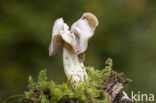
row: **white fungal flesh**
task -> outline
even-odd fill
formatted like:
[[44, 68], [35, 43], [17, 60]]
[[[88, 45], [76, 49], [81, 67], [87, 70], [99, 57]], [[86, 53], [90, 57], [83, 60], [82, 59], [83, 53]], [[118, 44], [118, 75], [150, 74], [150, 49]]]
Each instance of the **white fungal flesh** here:
[[[82, 67], [84, 67], [83, 63], [81, 62], [80, 61], [77, 54], [70, 51], [64, 47], [63, 48], [63, 58], [64, 70], [66, 75], [69, 81], [71, 75], [72, 77], [72, 82], [77, 82], [84, 81], [84, 76], [87, 80], [88, 77], [86, 72], [84, 68], [83, 70]], [[54, 24], [53, 29], [52, 38], [52, 43], [50, 45], [49, 52], [51, 55], [55, 48], [54, 47], [54, 45], [56, 45], [53, 40], [54, 40], [53, 38], [56, 36], [60, 35], [64, 41], [65, 42], [72, 45], [74, 47], [75, 47], [78, 41], [76, 39], [75, 35], [69, 31], [69, 28], [67, 24], [65, 24], [62, 18], [58, 19], [57, 19]], [[62, 44], [63, 46], [65, 45], [63, 44]]]
[[81, 68], [84, 67], [83, 63], [79, 61], [78, 55], [73, 53], [70, 52], [72, 51], [70, 51], [64, 47], [63, 50], [63, 61], [65, 73], [68, 79], [69, 80], [72, 75], [72, 81], [70, 82], [75, 83], [76, 81], [76, 83], [84, 81], [84, 76], [87, 80], [88, 77], [86, 72], [85, 69]]
[[85, 52], [87, 48], [88, 44], [88, 39], [93, 36], [94, 31], [93, 31], [89, 25], [87, 20], [79, 19], [81, 20], [79, 20], [72, 25], [71, 30], [76, 36], [77, 37], [78, 37], [77, 43], [75, 47], [77, 54], [79, 54]]
[[[63, 60], [65, 73], [68, 79], [69, 80], [72, 75], [72, 82], [79, 82], [84, 81], [84, 76], [87, 80], [88, 77], [86, 72], [84, 68], [83, 70], [82, 67], [84, 67], [83, 63], [78, 56], [80, 54], [85, 52], [87, 48], [88, 44], [88, 40], [93, 36], [96, 25], [97, 27], [98, 22], [95, 16], [92, 15], [94, 14], [86, 13], [77, 21], [72, 25], [71, 30], [69, 30], [69, 26], [65, 23], [64, 22], [62, 18], [56, 20], [53, 27], [52, 37], [49, 49], [49, 55], [51, 56], [57, 54], [57, 53], [62, 51], [63, 48]], [[95, 26], [91, 27], [88, 23], [93, 24], [92, 21], [97, 21], [97, 23], [95, 22]], [[83, 19], [84, 16], [90, 16], [91, 20], [89, 19]], [[70, 46], [69, 48], [67, 47]]]
[[[55, 45], [53, 41], [54, 41], [55, 36], [61, 35], [62, 37], [62, 34], [69, 34], [70, 33], [68, 25], [65, 23], [64, 22], [62, 18], [60, 18], [56, 20], [53, 27], [52, 32], [52, 37], [49, 49], [49, 53], [50, 57], [51, 55], [54, 51], [55, 47], [54, 49], [54, 45]], [[63, 44], [62, 43], [62, 45], [63, 45]], [[60, 45], [59, 44], [59, 46], [60, 46]]]

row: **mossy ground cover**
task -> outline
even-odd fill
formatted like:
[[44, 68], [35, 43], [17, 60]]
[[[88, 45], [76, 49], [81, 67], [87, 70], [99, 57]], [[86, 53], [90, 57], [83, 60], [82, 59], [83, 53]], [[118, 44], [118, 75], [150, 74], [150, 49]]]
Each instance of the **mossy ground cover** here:
[[117, 73], [113, 71], [112, 70], [112, 61], [110, 58], [106, 61], [105, 66], [105, 68], [101, 70], [94, 69], [93, 67], [85, 67], [82, 69], [86, 69], [88, 75], [88, 79], [85, 79], [85, 81], [77, 84], [71, 84], [72, 77], [71, 75], [71, 79], [67, 82], [60, 85], [56, 84], [54, 81], [50, 80], [48, 80], [48, 78], [46, 74], [46, 70], [42, 70], [39, 74], [38, 79], [37, 81], [34, 81], [30, 75], [29, 78], [29, 83], [28, 85], [29, 91], [25, 92], [25, 94], [21, 101], [23, 103], [108, 103], [110, 95], [111, 88], [110, 87], [108, 91], [108, 87], [110, 84], [121, 83], [124, 85], [128, 83], [130, 80], [124, 77], [122, 73]]

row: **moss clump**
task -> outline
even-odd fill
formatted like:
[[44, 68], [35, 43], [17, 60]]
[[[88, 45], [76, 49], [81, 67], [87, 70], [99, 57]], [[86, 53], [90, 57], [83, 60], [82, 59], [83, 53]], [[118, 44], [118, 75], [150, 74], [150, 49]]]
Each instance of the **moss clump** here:
[[75, 84], [71, 86], [70, 81], [67, 82], [60, 85], [58, 85], [53, 81], [48, 79], [46, 75], [46, 70], [42, 70], [39, 74], [37, 83], [36, 81], [35, 83], [30, 75], [29, 79], [29, 86], [28, 84], [29, 91], [24, 93], [26, 94], [25, 95], [22, 100], [22, 103], [108, 103], [109, 97], [110, 94], [107, 91], [108, 86], [112, 80], [113, 79], [114, 80], [113, 83], [118, 82], [122, 83], [123, 84], [127, 83], [129, 80], [124, 78], [122, 75], [115, 72], [112, 72], [112, 61], [113, 60], [109, 59], [106, 61], [106, 65], [104, 69], [102, 70], [96, 70], [92, 67], [84, 67], [84, 69], [86, 69], [89, 78], [84, 82], [78, 83], [80, 84]]

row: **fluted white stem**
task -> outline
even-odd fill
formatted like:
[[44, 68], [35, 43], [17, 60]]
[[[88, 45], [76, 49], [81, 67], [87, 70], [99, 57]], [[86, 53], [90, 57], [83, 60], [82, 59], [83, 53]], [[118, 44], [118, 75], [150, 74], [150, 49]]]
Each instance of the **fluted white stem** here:
[[75, 54], [70, 51], [64, 47], [63, 48], [63, 60], [64, 70], [66, 75], [68, 79], [69, 80], [72, 75], [72, 79], [71, 81], [72, 83], [76, 83], [84, 81], [84, 77], [85, 78], [87, 79], [88, 77], [85, 69], [83, 69], [84, 66], [82, 62], [80, 62], [80, 61], [77, 54]]

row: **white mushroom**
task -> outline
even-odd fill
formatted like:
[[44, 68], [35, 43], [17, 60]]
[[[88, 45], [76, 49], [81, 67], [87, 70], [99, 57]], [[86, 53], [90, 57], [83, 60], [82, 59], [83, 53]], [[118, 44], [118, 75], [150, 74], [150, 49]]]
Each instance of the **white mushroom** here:
[[84, 57], [84, 52], [86, 51], [88, 44], [88, 40], [93, 36], [95, 28], [98, 24], [98, 20], [97, 19], [93, 14], [89, 13], [84, 13], [84, 15], [77, 21], [71, 26], [71, 30], [69, 30], [69, 28], [67, 24], [65, 23], [64, 22], [62, 18], [56, 20], [53, 27], [52, 38], [49, 49], [49, 55], [51, 56], [56, 54], [59, 52], [63, 51], [63, 62], [65, 73], [68, 79], [69, 80], [72, 75], [72, 83], [76, 82], [76, 83], [84, 81], [84, 77], [87, 78], [88, 78], [86, 71], [81, 67], [84, 67], [83, 63]]

